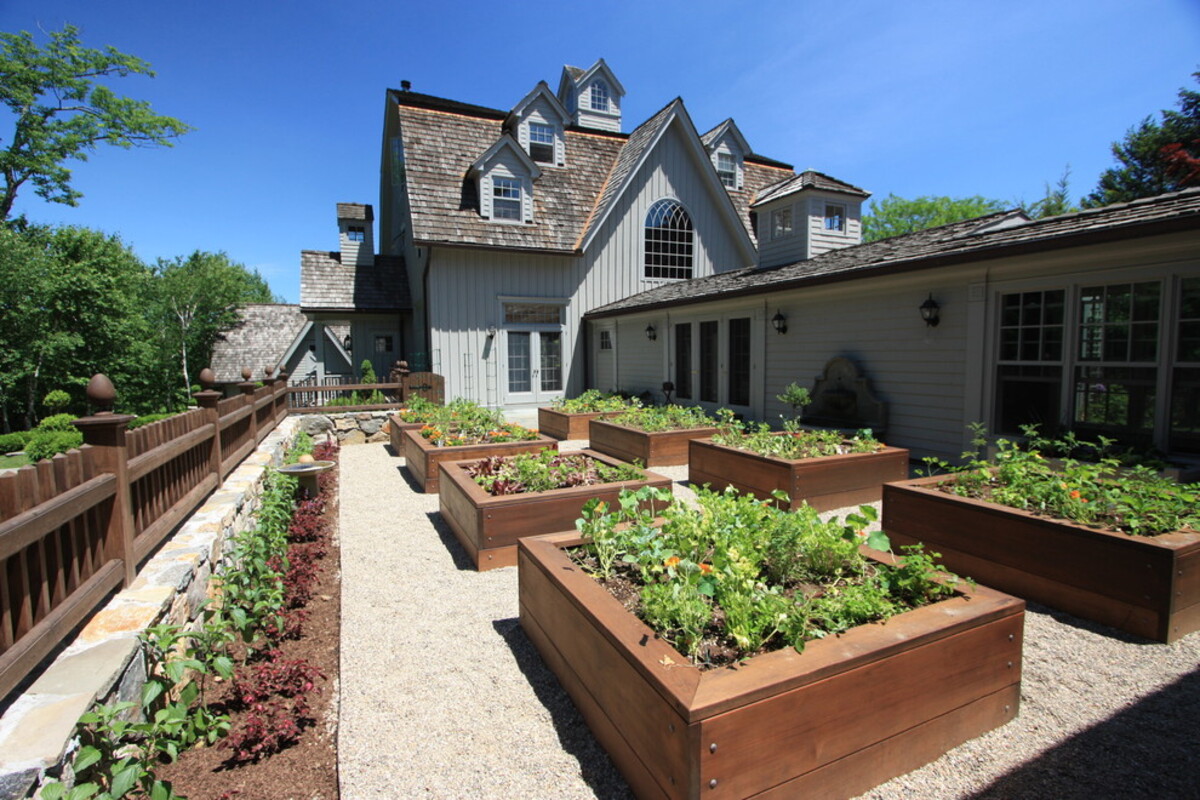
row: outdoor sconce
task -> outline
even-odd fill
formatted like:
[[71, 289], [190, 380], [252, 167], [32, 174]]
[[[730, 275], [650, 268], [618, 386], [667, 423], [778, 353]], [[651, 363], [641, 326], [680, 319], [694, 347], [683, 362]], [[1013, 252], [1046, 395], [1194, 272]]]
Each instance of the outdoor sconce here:
[[492, 326], [487, 329], [486, 334], [488, 339], [494, 339], [498, 330], [493, 326]]
[[346, 335], [343, 339], [342, 343], [344, 349], [349, 353], [352, 349], [352, 339], [350, 335]]
[[930, 293], [928, 298], [920, 305], [919, 310], [922, 318], [928, 327], [935, 327], [940, 323], [939, 314], [939, 306]]
[[653, 324], [648, 324], [645, 330], [646, 335], [649, 341], [656, 341], [657, 335], [656, 330]]
[[772, 325], [779, 335], [786, 334], [787, 330], [786, 318], [778, 309], [777, 312], [771, 320]]

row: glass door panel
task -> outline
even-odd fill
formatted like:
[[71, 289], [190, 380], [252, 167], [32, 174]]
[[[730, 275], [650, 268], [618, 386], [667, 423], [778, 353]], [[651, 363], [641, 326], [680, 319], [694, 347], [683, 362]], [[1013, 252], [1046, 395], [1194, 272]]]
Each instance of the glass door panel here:
[[563, 387], [562, 372], [562, 357], [561, 332], [539, 332], [539, 386], [540, 392], [561, 392]]
[[510, 395], [530, 393], [532, 386], [531, 334], [527, 332], [508, 331], [507, 335], [508, 357], [508, 391]]

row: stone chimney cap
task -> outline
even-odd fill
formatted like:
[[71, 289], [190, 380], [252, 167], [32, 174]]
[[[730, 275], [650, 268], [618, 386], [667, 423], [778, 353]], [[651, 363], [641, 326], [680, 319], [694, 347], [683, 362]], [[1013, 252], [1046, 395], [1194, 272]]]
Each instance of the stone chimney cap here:
[[337, 203], [337, 216], [338, 220], [360, 220], [368, 222], [373, 221], [373, 209], [370, 204], [348, 203]]

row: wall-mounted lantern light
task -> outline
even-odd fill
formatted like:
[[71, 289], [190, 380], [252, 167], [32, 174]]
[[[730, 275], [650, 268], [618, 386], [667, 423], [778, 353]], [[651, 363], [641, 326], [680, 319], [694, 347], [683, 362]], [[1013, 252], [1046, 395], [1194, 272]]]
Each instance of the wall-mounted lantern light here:
[[486, 333], [488, 339], [494, 339], [497, 333], [496, 327], [492, 326], [487, 329]]
[[649, 341], [656, 341], [657, 335], [656, 330], [653, 324], [648, 324], [645, 330], [646, 335]]
[[349, 353], [352, 349], [352, 338], [348, 333], [343, 339], [342, 343], [344, 349]]
[[940, 323], [939, 314], [939, 306], [930, 293], [928, 298], [920, 305], [919, 310], [922, 318], [928, 327], [935, 327]]
[[787, 331], [786, 317], [781, 312], [777, 310], [777, 312], [771, 320], [773, 326], [778, 334], [785, 334]]

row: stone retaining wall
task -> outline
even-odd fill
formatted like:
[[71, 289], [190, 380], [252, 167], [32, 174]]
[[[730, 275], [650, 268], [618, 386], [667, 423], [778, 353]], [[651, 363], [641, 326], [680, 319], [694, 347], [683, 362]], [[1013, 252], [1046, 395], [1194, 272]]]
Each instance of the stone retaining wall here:
[[[283, 421], [146, 563], [131, 586], [119, 592], [83, 626], [76, 637], [0, 716], [0, 800], [28, 798], [49, 773], [56, 775], [74, 750], [74, 732], [80, 716], [98, 702], [139, 701], [145, 678], [145, 665], [138, 641], [139, 634], [150, 626], [166, 623], [183, 625], [195, 623], [203, 601], [209, 596], [209, 579], [215, 567], [219, 570], [234, 535], [253, 526], [267, 468], [281, 463], [285, 447], [301, 427], [301, 420], [291, 417]], [[341, 422], [327, 418], [331, 429]]]
[[351, 412], [335, 415], [298, 415], [299, 429], [319, 440], [323, 436], [335, 434], [340, 445], [386, 442], [390, 439], [386, 423], [389, 418], [396, 413], [395, 409], [380, 411]]

